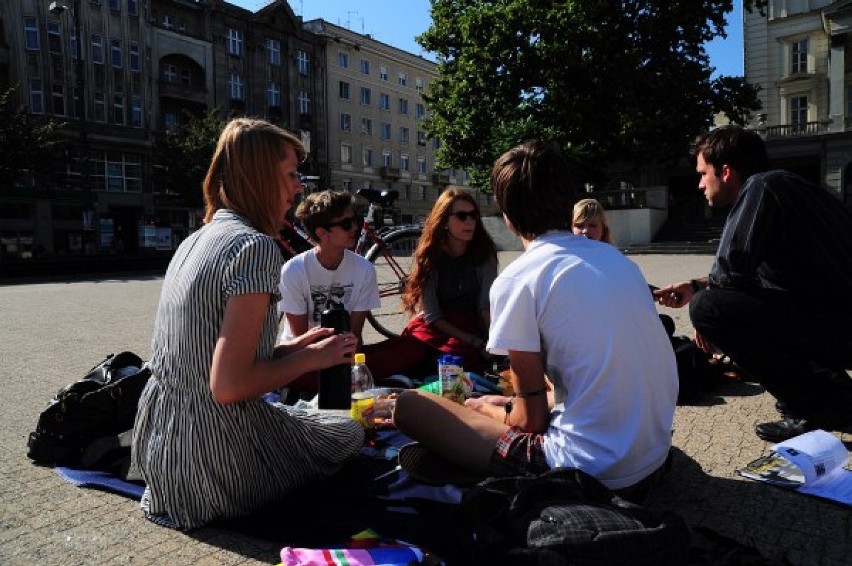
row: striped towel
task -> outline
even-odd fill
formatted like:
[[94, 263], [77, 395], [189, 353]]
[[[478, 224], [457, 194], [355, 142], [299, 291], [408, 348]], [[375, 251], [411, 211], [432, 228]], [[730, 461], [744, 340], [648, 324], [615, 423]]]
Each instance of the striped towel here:
[[347, 543], [347, 547], [343, 548], [315, 549], [284, 547], [281, 552], [281, 566], [405, 566], [422, 563], [426, 554], [419, 548], [400, 541], [383, 541], [372, 531], [368, 529], [352, 537]]

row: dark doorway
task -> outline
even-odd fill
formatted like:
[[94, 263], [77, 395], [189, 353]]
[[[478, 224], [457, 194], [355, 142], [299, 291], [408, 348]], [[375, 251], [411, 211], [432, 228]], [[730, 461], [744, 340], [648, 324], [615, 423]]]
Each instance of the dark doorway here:
[[138, 229], [141, 210], [135, 207], [120, 207], [110, 206], [110, 213], [114, 222], [114, 249], [119, 253], [137, 253], [139, 249]]

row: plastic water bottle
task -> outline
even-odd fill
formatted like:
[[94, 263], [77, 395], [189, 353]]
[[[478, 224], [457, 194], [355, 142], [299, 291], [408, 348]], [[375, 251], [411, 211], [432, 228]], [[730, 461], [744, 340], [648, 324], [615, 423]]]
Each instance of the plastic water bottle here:
[[351, 389], [352, 393], [362, 392], [374, 388], [374, 382], [373, 377], [365, 362], [365, 354], [361, 353], [356, 353], [354, 357], [354, 363], [351, 369]]

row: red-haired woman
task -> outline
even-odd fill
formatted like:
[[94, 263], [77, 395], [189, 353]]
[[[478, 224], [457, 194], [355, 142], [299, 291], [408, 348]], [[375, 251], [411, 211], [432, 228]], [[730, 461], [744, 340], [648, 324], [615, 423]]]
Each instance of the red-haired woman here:
[[491, 285], [497, 275], [497, 258], [496, 247], [484, 228], [476, 200], [468, 190], [451, 186], [441, 193], [425, 223], [422, 236], [414, 253], [414, 263], [403, 297], [404, 306], [412, 317], [401, 337], [364, 347], [368, 364], [375, 378], [380, 380], [396, 373], [416, 377], [436, 373], [436, 358], [445, 353], [463, 356], [465, 369], [480, 372], [485, 369], [484, 346], [487, 340], [490, 319], [488, 296]]

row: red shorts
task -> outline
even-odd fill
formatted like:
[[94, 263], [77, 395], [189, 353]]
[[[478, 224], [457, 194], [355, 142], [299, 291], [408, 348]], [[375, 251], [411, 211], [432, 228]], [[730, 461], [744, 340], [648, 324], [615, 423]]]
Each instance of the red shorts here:
[[523, 432], [520, 428], [510, 427], [499, 439], [491, 458], [490, 469], [490, 476], [512, 476], [530, 473], [535, 474], [540, 474], [550, 469], [546, 461], [543, 446], [544, 437], [540, 434]]

